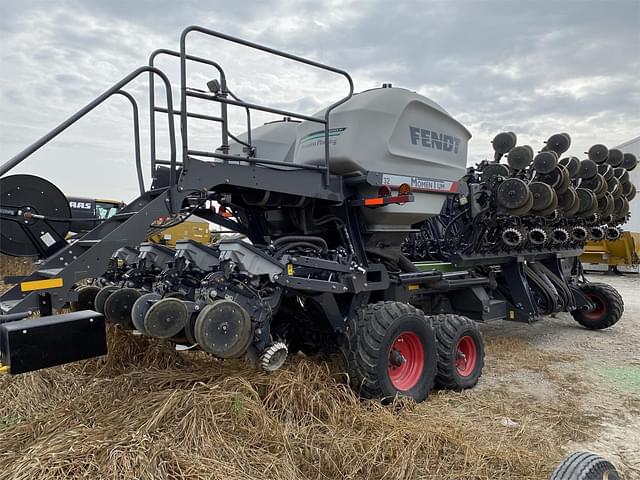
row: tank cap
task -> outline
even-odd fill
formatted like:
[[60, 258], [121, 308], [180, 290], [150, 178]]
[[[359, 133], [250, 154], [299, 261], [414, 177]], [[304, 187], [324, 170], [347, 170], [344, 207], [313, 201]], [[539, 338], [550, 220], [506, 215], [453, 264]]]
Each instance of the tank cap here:
[[392, 88], [392, 84], [390, 83], [382, 83], [382, 88]]

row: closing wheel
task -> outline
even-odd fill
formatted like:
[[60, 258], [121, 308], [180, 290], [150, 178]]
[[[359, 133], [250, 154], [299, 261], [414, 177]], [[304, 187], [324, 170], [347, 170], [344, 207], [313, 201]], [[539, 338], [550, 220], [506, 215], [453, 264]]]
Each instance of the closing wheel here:
[[80, 287], [76, 290], [78, 294], [78, 300], [70, 302], [70, 307], [72, 311], [93, 310], [96, 308], [94, 302], [97, 294], [101, 288], [94, 285], [86, 285]]
[[602, 457], [592, 453], [586, 452], [575, 452], [570, 455], [560, 463], [551, 475], [550, 480], [620, 480], [621, 478], [615, 467], [609, 461]]
[[109, 295], [104, 304], [104, 313], [106, 320], [128, 329], [133, 329], [134, 326], [131, 320], [131, 314], [132, 308], [136, 300], [140, 297], [141, 293], [137, 290], [132, 288], [122, 288]]
[[95, 311], [104, 314], [104, 309], [105, 303], [109, 296], [116, 291], [120, 289], [120, 287], [114, 285], [110, 285], [104, 287], [97, 293], [94, 301]]
[[596, 330], [608, 328], [620, 320], [624, 310], [624, 303], [620, 293], [608, 284], [600, 283], [587, 283], [580, 286], [581, 290], [585, 295], [593, 304], [593, 308], [586, 310], [581, 309], [571, 312], [576, 321], [586, 328]]
[[398, 395], [410, 397], [419, 402], [424, 401], [433, 387], [437, 366], [437, 358], [435, 336], [429, 321], [422, 312], [409, 304], [398, 302], [379, 302], [367, 306], [359, 311], [357, 316], [349, 321], [341, 347], [352, 388], [362, 396], [368, 398], [390, 399]]

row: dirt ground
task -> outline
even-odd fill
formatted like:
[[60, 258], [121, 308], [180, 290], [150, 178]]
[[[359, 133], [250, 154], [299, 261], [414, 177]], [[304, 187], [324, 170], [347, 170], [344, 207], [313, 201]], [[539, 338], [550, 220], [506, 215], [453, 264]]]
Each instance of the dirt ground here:
[[590, 274], [590, 280], [609, 283], [620, 291], [626, 303], [622, 320], [609, 330], [594, 332], [582, 328], [566, 313], [531, 325], [501, 322], [481, 326], [486, 344], [486, 362], [483, 376], [476, 388], [463, 392], [438, 391], [419, 406], [406, 403], [385, 407], [376, 402], [362, 401], [340, 382], [340, 373], [329, 360], [299, 356], [292, 359], [276, 374], [259, 373], [236, 362], [221, 362], [199, 354], [176, 353], [168, 345], [110, 329], [110, 356], [18, 376], [0, 376], [0, 479], [115, 478], [142, 478], [201, 479], [222, 478], [335, 479], [546, 479], [560, 460], [574, 450], [590, 450], [613, 460], [627, 480], [640, 479], [640, 330], [640, 276], [613, 277]]
[[[593, 420], [589, 426], [593, 437], [588, 440], [572, 442], [562, 447], [572, 450], [589, 450], [607, 457], [628, 474], [628, 478], [640, 478], [640, 350], [640, 275], [632, 274], [613, 276], [590, 272], [587, 276], [590, 281], [607, 283], [615, 287], [622, 295], [626, 306], [622, 320], [612, 328], [601, 331], [591, 331], [581, 328], [568, 313], [549, 317], [531, 326], [501, 322], [481, 326], [486, 338], [506, 336], [524, 341], [534, 349], [567, 357], [571, 361], [552, 363], [541, 372], [532, 370], [526, 367], [516, 369], [506, 374], [496, 369], [486, 369], [477, 389], [480, 391], [505, 386], [506, 391], [517, 395], [524, 394], [541, 401], [553, 403], [562, 398], [574, 399], [578, 411]], [[521, 363], [526, 364], [527, 359], [523, 358]]]

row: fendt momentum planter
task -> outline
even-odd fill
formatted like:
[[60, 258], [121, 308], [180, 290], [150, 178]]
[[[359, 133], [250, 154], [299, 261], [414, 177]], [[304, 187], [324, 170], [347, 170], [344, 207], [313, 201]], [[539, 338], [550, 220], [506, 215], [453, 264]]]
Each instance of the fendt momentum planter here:
[[[106, 353], [105, 321], [175, 343], [177, 348], [201, 350], [221, 358], [243, 357], [269, 372], [282, 367], [289, 353], [323, 351], [340, 355], [353, 388], [365, 397], [388, 398], [400, 394], [422, 402], [433, 387], [464, 389], [476, 385], [484, 364], [483, 342], [476, 322], [506, 319], [531, 323], [552, 312], [568, 311], [586, 328], [599, 329], [613, 325], [622, 316], [623, 300], [612, 287], [586, 282], [577, 259], [588, 239], [616, 235], [628, 216], [628, 201], [636, 193], [627, 173], [636, 165], [635, 157], [595, 144], [586, 160], [561, 156], [571, 146], [568, 134], [554, 134], [536, 155], [530, 146], [517, 146], [515, 133], [500, 133], [493, 141], [496, 158], [467, 169], [467, 144], [471, 133], [436, 103], [416, 93], [389, 85], [355, 94], [350, 76], [342, 70], [193, 25], [182, 32], [179, 51], [162, 49], [152, 53], [148, 66], [140, 67], [0, 168], [1, 176], [113, 95], [124, 95], [132, 104], [140, 197], [78, 239], [64, 240], [72, 219], [63, 195], [47, 180], [27, 175], [11, 175], [0, 178], [0, 249], [4, 254], [41, 257], [36, 271], [24, 278], [10, 278], [16, 285], [1, 297], [0, 358], [6, 372], [15, 374]], [[348, 94], [313, 116], [243, 101], [233, 93], [223, 68], [212, 60], [187, 53], [187, 40], [196, 34], [227, 41], [341, 76], [348, 85]], [[181, 241], [171, 251], [144, 242], [159, 229], [185, 220], [193, 213], [238, 234], [207, 246]], [[142, 180], [136, 100], [124, 88], [139, 75], [149, 76], [151, 170], [155, 182], [147, 191]], [[213, 151], [194, 150], [190, 144], [189, 119], [207, 120], [220, 127], [221, 145]], [[180, 109], [174, 109], [169, 78], [154, 65], [159, 56], [180, 60]], [[156, 120], [160, 115], [168, 120], [169, 159], [156, 158]], [[187, 66], [195, 63], [211, 67], [217, 77], [203, 85], [189, 86]], [[235, 135], [230, 131], [228, 112], [232, 107], [246, 113], [247, 132]], [[285, 119], [254, 128], [250, 122], [253, 110], [282, 115]], [[219, 106], [218, 116], [192, 112], [193, 103]], [[155, 101], [157, 78], [166, 90], [162, 106]], [[74, 312], [52, 316], [53, 310], [69, 304]], [[173, 124], [174, 115], [180, 119], [179, 152]], [[39, 319], [25, 318], [39, 309]]]

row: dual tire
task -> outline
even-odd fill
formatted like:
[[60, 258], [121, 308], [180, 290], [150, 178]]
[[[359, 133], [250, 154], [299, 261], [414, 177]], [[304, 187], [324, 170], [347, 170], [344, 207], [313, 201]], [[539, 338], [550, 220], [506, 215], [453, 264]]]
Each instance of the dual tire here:
[[352, 388], [363, 397], [388, 400], [398, 396], [410, 397], [417, 402], [424, 401], [434, 386], [459, 390], [471, 387], [477, 383], [484, 361], [484, 350], [481, 337], [475, 322], [460, 316], [452, 315], [440, 315], [436, 317], [426, 317], [422, 311], [408, 304], [399, 302], [377, 302], [362, 309], [348, 324], [341, 348]]

